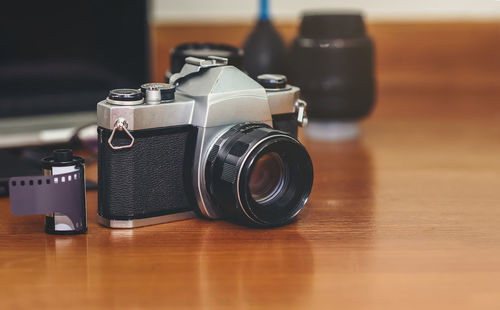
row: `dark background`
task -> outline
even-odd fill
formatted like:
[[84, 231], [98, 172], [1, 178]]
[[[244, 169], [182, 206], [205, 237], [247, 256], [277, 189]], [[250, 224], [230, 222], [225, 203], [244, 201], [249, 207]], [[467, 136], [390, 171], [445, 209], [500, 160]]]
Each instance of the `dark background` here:
[[49, 1], [4, 1], [0, 13], [0, 117], [57, 113], [76, 111], [95, 110], [96, 102], [105, 97], [110, 88], [136, 87], [149, 79], [149, 31], [148, 27], [146, 1], [142, 0], [121, 1], [117, 0], [65, 1], [59, 0]]

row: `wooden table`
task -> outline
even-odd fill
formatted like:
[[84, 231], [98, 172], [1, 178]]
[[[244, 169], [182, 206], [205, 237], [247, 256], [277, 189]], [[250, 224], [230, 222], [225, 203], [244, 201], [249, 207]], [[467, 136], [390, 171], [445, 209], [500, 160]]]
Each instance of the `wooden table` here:
[[[0, 309], [36, 308], [41, 309], [134, 308], [213, 309], [499, 309], [500, 305], [500, 91], [451, 88], [446, 85], [440, 88], [381, 88], [377, 108], [373, 116], [363, 124], [363, 135], [359, 141], [333, 144], [304, 141], [312, 156], [315, 168], [315, 184], [308, 205], [297, 221], [285, 227], [267, 230], [250, 229], [225, 222], [196, 219], [130, 230], [112, 230], [96, 225], [97, 192], [88, 192], [89, 230], [87, 234], [69, 237], [44, 234], [42, 216], [15, 217], [10, 215], [8, 198], [0, 198]], [[93, 165], [87, 173], [95, 178], [97, 169]]]

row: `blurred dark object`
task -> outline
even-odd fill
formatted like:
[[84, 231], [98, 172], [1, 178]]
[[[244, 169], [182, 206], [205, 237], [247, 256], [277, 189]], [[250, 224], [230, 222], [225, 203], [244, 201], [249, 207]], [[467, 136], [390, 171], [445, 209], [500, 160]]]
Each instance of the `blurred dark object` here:
[[243, 50], [239, 48], [227, 44], [207, 43], [198, 43], [194, 42], [192, 43], [186, 43], [179, 45], [172, 49], [171, 54], [170, 52], [171, 62], [170, 71], [167, 71], [166, 76], [166, 81], [168, 82], [171, 75], [180, 72], [185, 62], [185, 57], [194, 57], [206, 59], [209, 56], [216, 56], [223, 57], [228, 59], [228, 64], [232, 65], [242, 70], [243, 58]]
[[374, 47], [371, 39], [367, 36], [362, 16], [358, 13], [333, 13], [329, 14], [319, 13], [304, 13], [298, 36], [294, 41], [290, 50], [289, 79], [291, 83], [300, 87], [303, 99], [308, 102], [308, 114], [311, 121], [326, 121], [349, 122], [360, 120], [371, 113], [374, 103], [375, 89], [374, 66]]
[[2, 41], [0, 53], [0, 113], [1, 117], [20, 115], [29, 115], [95, 110], [97, 101], [105, 97], [108, 89], [119, 86], [138, 85], [149, 78], [148, 66], [148, 32], [146, 14], [146, 1], [140, 0], [129, 1], [111, 0], [104, 1], [96, 0], [72, 2], [70, 6], [66, 0], [53, 0], [49, 1], [8, 1], [2, 4], [0, 16], [0, 37]]
[[269, 17], [268, 0], [260, 0], [260, 15], [256, 25], [246, 40], [243, 47], [245, 55], [243, 63], [243, 67], [250, 76], [255, 79], [258, 75], [267, 73], [280, 74], [285, 74], [286, 56], [286, 50], [285, 45], [281, 37], [273, 25]]
[[[149, 79], [149, 44], [146, 0], [133, 0], [129, 1], [111, 0], [104, 1], [96, 0], [69, 2], [62, 0], [40, 1], [22, 0], [3, 2], [0, 16], [0, 122], [11, 125], [0, 126], [0, 147], [13, 147], [63, 142], [64, 138], [55, 136], [56, 132], [50, 132], [50, 138], [36, 136], [44, 129], [66, 129], [72, 126], [78, 127], [91, 121], [95, 122], [96, 103], [107, 95], [108, 89], [139, 85]], [[63, 114], [69, 114], [61, 117], [51, 117]]]
[[41, 175], [41, 169], [40, 160], [36, 161], [29, 158], [23, 158], [11, 151], [4, 150], [0, 150], [0, 161], [1, 165], [0, 174], [0, 196], [8, 196], [8, 181], [10, 177], [16, 176], [20, 176]]

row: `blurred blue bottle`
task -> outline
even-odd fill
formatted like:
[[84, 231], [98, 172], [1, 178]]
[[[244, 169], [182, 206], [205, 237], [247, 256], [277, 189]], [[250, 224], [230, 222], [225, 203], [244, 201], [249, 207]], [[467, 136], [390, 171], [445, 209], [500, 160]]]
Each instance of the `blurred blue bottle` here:
[[260, 15], [256, 25], [244, 43], [244, 56], [243, 67], [252, 78], [256, 78], [258, 75], [266, 73], [285, 74], [286, 52], [285, 45], [281, 37], [271, 22], [269, 15], [269, 0], [260, 0]]

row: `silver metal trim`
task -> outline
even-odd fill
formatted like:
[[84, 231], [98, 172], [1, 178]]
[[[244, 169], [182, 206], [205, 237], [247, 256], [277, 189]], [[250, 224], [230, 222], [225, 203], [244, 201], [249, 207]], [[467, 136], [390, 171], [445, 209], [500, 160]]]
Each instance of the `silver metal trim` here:
[[[222, 217], [223, 213], [218, 206], [211, 201], [210, 200], [207, 194], [205, 168], [210, 151], [218, 140], [223, 135], [235, 125], [230, 125], [223, 128], [213, 128], [211, 131], [217, 132], [215, 134], [211, 133], [207, 135], [207, 130], [205, 127], [203, 132], [200, 132], [201, 140], [199, 145], [196, 149], [195, 156], [197, 160], [193, 171], [194, 183], [197, 189], [196, 196], [198, 203], [198, 208], [205, 217], [213, 219], [217, 219]], [[210, 209], [206, 206], [210, 206]]]
[[295, 113], [296, 109], [294, 102], [299, 99], [300, 95], [300, 88], [287, 84], [286, 89], [265, 89], [271, 114], [273, 115], [282, 114]]
[[270, 93], [277, 92], [288, 91], [292, 90], [292, 86], [291, 86], [287, 84], [288, 85], [284, 87], [286, 88], [277, 89], [265, 88], [266, 92]]
[[139, 130], [191, 124], [195, 101], [177, 93], [175, 101], [156, 104], [145, 104], [133, 106], [123, 106], [111, 105], [104, 100], [98, 103], [97, 108], [97, 125], [110, 130], [114, 129], [114, 122], [118, 117], [122, 117], [126, 119], [128, 123], [127, 130], [132, 131]]
[[162, 91], [166, 91], [171, 90], [175, 92], [175, 88], [172, 84], [164, 83], [146, 83], [141, 85], [141, 89], [144, 95], [144, 103], [150, 105], [158, 104], [162, 103], [173, 102], [175, 99], [166, 100], [162, 100]]
[[201, 67], [202, 68], [207, 68], [216, 66], [220, 66], [227, 65], [228, 63], [228, 59], [223, 57], [213, 56], [208, 56], [208, 59], [194, 57], [190, 56], [185, 59], [186, 63]]
[[107, 97], [106, 102], [113, 105], [124, 106], [130, 106], [139, 105], [144, 103], [144, 99], [142, 99], [135, 101], [119, 101], [108, 98]]
[[297, 121], [299, 126], [302, 127], [306, 127], [308, 123], [307, 108], [307, 104], [304, 100], [298, 99], [295, 102], [295, 106], [297, 109], [298, 114], [297, 117]]
[[197, 217], [194, 211], [187, 211], [183, 212], [166, 215], [159, 216], [140, 219], [126, 220], [117, 220], [109, 219], [105, 218], [98, 214], [97, 219], [98, 224], [111, 228], [116, 228], [121, 229], [141, 227], [171, 222], [193, 218]]
[[[169, 103], [161, 104], [144, 104], [132, 106], [122, 106], [109, 104], [106, 100], [99, 102], [97, 106], [98, 126], [112, 130], [116, 119], [120, 116], [128, 120], [128, 130], [132, 132], [137, 130], [159, 128], [182, 125], [192, 125], [198, 127], [213, 127], [247, 122], [267, 122], [272, 123], [272, 115], [294, 113], [297, 109], [294, 104], [300, 94], [300, 89], [294, 86], [288, 85], [286, 89], [278, 91], [267, 91], [241, 71], [231, 66], [217, 66], [208, 70], [201, 75], [190, 78], [177, 88], [175, 100]], [[194, 65], [186, 64], [187, 70]]]

